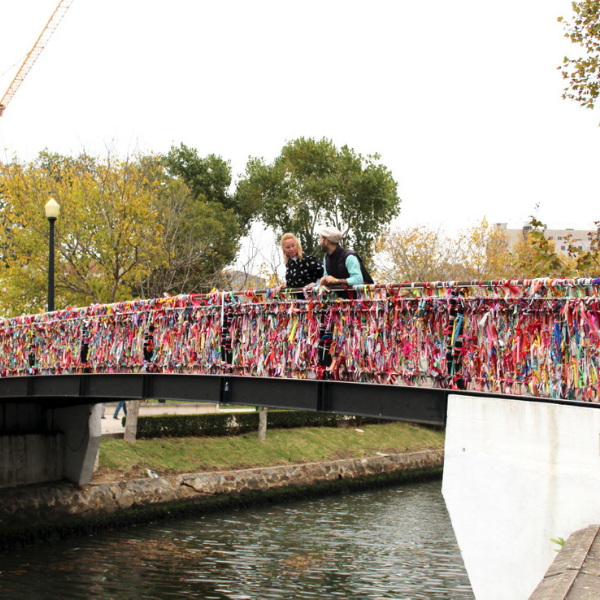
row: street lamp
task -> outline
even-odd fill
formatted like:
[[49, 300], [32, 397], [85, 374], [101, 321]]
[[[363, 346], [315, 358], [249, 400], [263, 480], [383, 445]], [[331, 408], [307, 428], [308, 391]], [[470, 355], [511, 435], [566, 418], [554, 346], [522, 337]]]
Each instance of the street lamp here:
[[54, 311], [54, 224], [58, 217], [60, 212], [60, 206], [52, 197], [45, 205], [45, 215], [49, 222], [49, 257], [48, 280], [48, 312]]

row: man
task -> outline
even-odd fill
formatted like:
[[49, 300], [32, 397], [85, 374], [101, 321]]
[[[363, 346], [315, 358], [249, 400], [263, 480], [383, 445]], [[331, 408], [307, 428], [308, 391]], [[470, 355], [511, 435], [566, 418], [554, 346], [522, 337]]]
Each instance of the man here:
[[[340, 244], [343, 235], [336, 227], [324, 227], [319, 230], [319, 245], [325, 254], [324, 261], [324, 275], [320, 280], [319, 285], [328, 287], [335, 286], [351, 286], [374, 282], [359, 257], [354, 251], [343, 248]], [[320, 376], [327, 380], [330, 376], [329, 369], [332, 364], [332, 357], [330, 351], [332, 340], [332, 331], [326, 327], [326, 318], [322, 315], [321, 319], [319, 351], [319, 364], [324, 370]], [[345, 292], [340, 292], [340, 297], [347, 298], [349, 294]]]
[[319, 244], [325, 254], [324, 261], [324, 275], [320, 281], [320, 285], [329, 287], [338, 285], [349, 286], [360, 285], [364, 283], [373, 283], [372, 279], [359, 257], [353, 250], [345, 249], [340, 245], [343, 235], [336, 227], [324, 227], [319, 230], [320, 237]]

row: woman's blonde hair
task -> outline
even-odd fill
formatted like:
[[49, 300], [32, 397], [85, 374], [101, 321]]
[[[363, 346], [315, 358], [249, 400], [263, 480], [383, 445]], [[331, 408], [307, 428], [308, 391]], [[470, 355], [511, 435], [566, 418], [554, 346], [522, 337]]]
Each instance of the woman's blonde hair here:
[[[290, 233], [285, 233], [281, 239], [281, 246], [283, 251], [284, 242], [289, 239], [293, 239], [296, 243], [298, 251], [297, 256], [299, 260], [303, 259], [302, 247], [299, 241], [294, 234]], [[284, 251], [284, 264], [287, 265], [289, 258]]]

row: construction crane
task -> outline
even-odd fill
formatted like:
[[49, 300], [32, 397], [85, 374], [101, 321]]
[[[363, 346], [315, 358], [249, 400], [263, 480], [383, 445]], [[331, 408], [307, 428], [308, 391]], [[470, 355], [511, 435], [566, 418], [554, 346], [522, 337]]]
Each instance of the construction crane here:
[[0, 101], [0, 117], [3, 115], [4, 111], [32, 67], [63, 18], [66, 12], [74, 0], [60, 0], [56, 8], [41, 33], [36, 42], [28, 54], [16, 75]]

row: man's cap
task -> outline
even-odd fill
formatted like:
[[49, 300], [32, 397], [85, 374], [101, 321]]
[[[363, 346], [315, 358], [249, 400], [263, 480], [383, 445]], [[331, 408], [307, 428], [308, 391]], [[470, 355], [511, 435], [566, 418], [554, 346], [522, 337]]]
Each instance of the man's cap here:
[[335, 244], [339, 244], [339, 243], [343, 237], [343, 235], [337, 228], [333, 227], [324, 227], [319, 230], [319, 234], [330, 241]]

